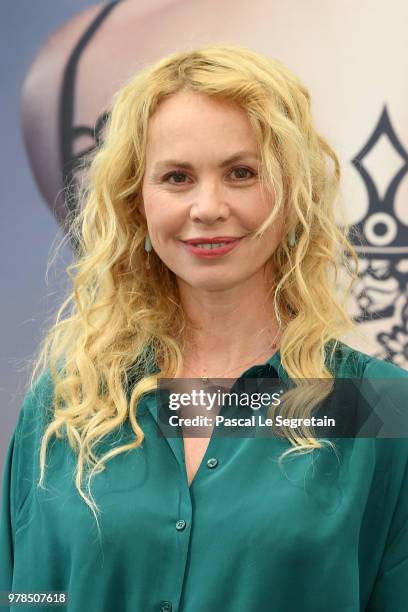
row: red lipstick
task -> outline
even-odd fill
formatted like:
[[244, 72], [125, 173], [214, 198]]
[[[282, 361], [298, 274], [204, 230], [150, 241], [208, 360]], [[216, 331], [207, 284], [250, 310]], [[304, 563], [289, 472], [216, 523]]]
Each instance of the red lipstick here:
[[[189, 252], [198, 257], [206, 259], [211, 259], [226, 254], [234, 249], [239, 243], [242, 237], [222, 236], [215, 237], [199, 237], [183, 241], [182, 240]], [[216, 245], [218, 246], [207, 246], [210, 245]]]

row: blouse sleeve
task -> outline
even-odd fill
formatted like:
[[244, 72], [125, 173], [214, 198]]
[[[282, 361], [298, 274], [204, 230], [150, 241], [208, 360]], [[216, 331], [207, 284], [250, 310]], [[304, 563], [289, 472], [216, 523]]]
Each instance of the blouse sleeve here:
[[24, 518], [27, 507], [25, 503], [33, 486], [38, 472], [38, 439], [44, 425], [45, 412], [44, 408], [50, 403], [52, 388], [50, 375], [46, 371], [26, 394], [19, 414], [18, 421], [10, 441], [3, 470], [2, 496], [0, 512], [0, 591], [12, 591], [15, 547], [15, 533]]
[[17, 481], [18, 459], [16, 450], [19, 431], [19, 422], [16, 427], [11, 438], [6, 456], [3, 472], [2, 497], [2, 501], [0, 513], [0, 591], [11, 591], [12, 587], [14, 556], [14, 526], [16, 503], [16, 493], [15, 489]]
[[406, 439], [392, 441], [398, 443], [398, 447], [403, 449], [404, 462], [399, 461], [400, 469], [395, 469], [399, 475], [398, 480], [400, 484], [399, 490], [389, 491], [390, 497], [397, 496], [396, 506], [392, 517], [385, 548], [375, 583], [366, 612], [379, 612], [403, 610], [408, 610], [408, 464], [407, 451], [408, 445]]

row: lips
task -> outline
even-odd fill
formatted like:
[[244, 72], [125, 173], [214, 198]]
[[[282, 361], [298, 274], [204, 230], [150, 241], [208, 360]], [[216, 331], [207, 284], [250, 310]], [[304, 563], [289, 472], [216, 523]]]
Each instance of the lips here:
[[204, 260], [217, 258], [225, 255], [237, 247], [240, 243], [241, 238], [223, 237], [217, 237], [210, 239], [196, 238], [189, 241], [182, 241], [182, 243], [189, 253]]
[[229, 243], [234, 242], [241, 239], [243, 237], [239, 236], [234, 237], [228, 236], [215, 237], [200, 237], [182, 241], [192, 245], [202, 244], [223, 243]]

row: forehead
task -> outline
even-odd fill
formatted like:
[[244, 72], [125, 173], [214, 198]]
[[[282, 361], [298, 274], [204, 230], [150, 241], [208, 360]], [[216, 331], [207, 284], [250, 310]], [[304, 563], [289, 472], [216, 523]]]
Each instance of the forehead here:
[[228, 100], [215, 98], [198, 92], [186, 91], [180, 91], [162, 100], [149, 120], [147, 139], [148, 149], [151, 154], [161, 152], [165, 146], [167, 152], [173, 152], [175, 147], [191, 147], [191, 145], [212, 146], [235, 148], [243, 145], [256, 147], [255, 137], [247, 115], [246, 111], [237, 104]]

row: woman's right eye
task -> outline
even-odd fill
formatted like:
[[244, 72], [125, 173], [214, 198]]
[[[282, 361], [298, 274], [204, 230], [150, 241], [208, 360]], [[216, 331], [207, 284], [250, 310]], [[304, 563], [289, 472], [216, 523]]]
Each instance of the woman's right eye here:
[[176, 180], [175, 182], [170, 182], [169, 180], [170, 178], [175, 177], [186, 177], [186, 174], [182, 172], [176, 171], [177, 172], [172, 172], [163, 177], [163, 181], [168, 182], [171, 184], [184, 184], [184, 181], [180, 181]]

